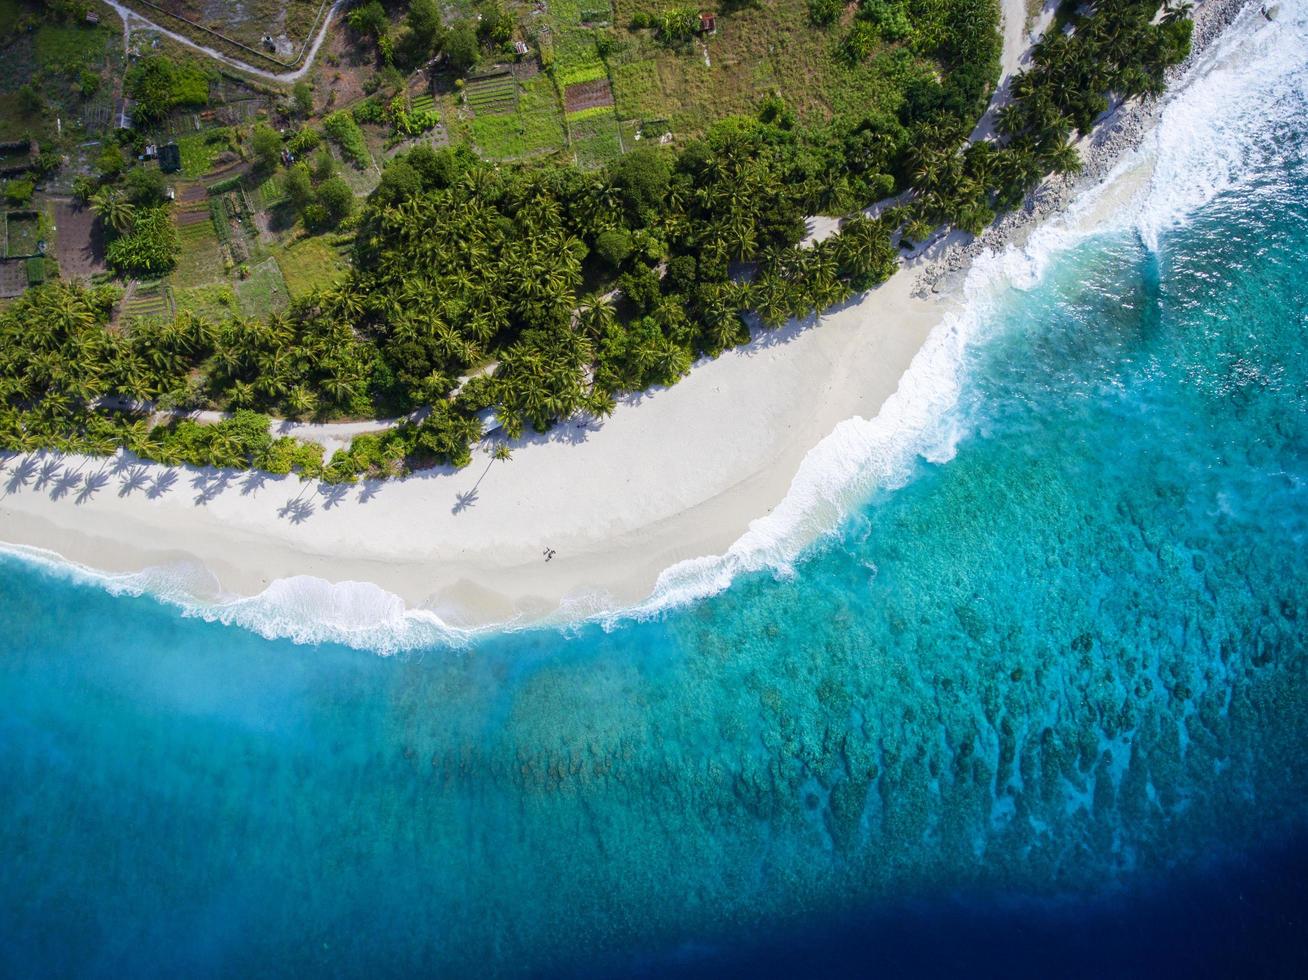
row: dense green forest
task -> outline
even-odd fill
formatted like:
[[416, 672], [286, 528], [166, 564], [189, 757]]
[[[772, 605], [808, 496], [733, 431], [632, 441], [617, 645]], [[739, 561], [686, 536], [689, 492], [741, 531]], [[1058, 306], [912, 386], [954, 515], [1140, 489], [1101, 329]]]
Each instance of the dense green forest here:
[[[920, 241], [942, 224], [978, 233], [1001, 211], [1016, 206], [1045, 175], [1078, 167], [1071, 139], [1088, 130], [1112, 99], [1161, 92], [1165, 71], [1188, 53], [1191, 23], [1178, 8], [1155, 23], [1157, 0], [1103, 0], [1088, 12], [1065, 12], [1036, 48], [1033, 67], [1016, 79], [994, 142], [967, 143], [999, 73], [995, 0], [939, 0], [940, 29], [928, 39], [944, 70], [907, 87], [898, 111], [843, 123], [802, 124], [778, 98], [766, 99], [755, 116], [726, 119], [681, 148], [641, 148], [596, 171], [559, 163], [497, 167], [459, 149], [416, 149], [391, 161], [357, 221], [354, 266], [347, 280], [264, 320], [212, 322], [184, 313], [171, 322], [107, 330], [116, 289], [50, 284], [30, 291], [0, 315], [0, 441], [13, 448], [49, 447], [107, 453], [120, 444], [149, 459], [297, 472], [342, 482], [442, 462], [463, 465], [482, 430], [481, 413], [492, 408], [509, 436], [547, 428], [578, 412], [605, 415], [621, 393], [675, 383], [698, 357], [746, 341], [748, 313], [770, 328], [884, 282], [895, 271], [899, 244]], [[269, 438], [265, 413], [298, 418], [388, 415], [430, 408], [424, 419], [357, 441], [324, 466], [318, 448]], [[165, 407], [239, 410], [228, 423], [151, 425], [132, 405], [146, 400]], [[852, 214], [833, 237], [804, 248], [805, 214]], [[910, 189], [906, 202], [871, 220], [856, 212], [875, 201]], [[886, 4], [875, 0], [868, 22], [881, 25]]]

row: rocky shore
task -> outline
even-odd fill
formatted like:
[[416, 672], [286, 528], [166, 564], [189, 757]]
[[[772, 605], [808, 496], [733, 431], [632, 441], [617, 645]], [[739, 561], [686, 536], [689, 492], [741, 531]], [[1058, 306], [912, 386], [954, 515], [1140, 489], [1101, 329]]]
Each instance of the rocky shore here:
[[[1029, 195], [1023, 207], [1002, 216], [980, 236], [975, 237], [954, 231], [940, 243], [940, 255], [932, 257], [914, 282], [913, 295], [921, 297], [946, 289], [962, 279], [976, 256], [999, 250], [1009, 243], [1021, 241], [1036, 224], [1064, 208], [1081, 191], [1105, 180], [1125, 155], [1139, 147], [1157, 120], [1167, 96], [1117, 102], [1093, 130], [1077, 143], [1082, 156], [1082, 169], [1076, 174], [1051, 176]], [[1200, 0], [1193, 11], [1194, 29], [1190, 57], [1167, 73], [1169, 90], [1246, 7], [1250, 0]]]

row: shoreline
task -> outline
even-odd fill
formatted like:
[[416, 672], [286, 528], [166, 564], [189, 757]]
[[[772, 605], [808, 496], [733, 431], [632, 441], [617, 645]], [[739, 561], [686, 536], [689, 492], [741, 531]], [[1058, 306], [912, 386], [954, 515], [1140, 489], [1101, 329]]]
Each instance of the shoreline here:
[[[0, 472], [0, 541], [59, 554], [69, 562], [112, 575], [161, 568], [160, 582], [179, 583], [187, 596], [212, 607], [275, 589], [278, 601], [347, 625], [397, 614], [393, 597], [458, 629], [581, 618], [649, 601], [670, 571], [723, 557], [798, 492], [808, 459], [848, 420], [876, 420], [948, 315], [961, 309], [963, 279], [975, 257], [1021, 241], [1038, 223], [1105, 178], [1127, 153], [1139, 146], [1158, 114], [1160, 100], [1117, 107], [1081, 144], [1087, 164], [1079, 175], [1045, 182], [1021, 209], [1002, 218], [978, 239], [947, 235], [878, 288], [832, 311], [755, 336], [750, 344], [697, 364], [677, 386], [625, 398], [611, 418], [596, 428], [570, 422], [516, 444], [511, 462], [495, 462], [482, 447], [463, 471], [443, 469], [401, 480], [333, 489], [299, 479], [47, 454], [8, 457]], [[798, 503], [805, 526], [789, 526], [767, 563], [782, 563], [838, 519], [839, 495], [814, 500]], [[1193, 50], [1174, 83], [1244, 7], [1246, 0], [1210, 0], [1197, 8]]]

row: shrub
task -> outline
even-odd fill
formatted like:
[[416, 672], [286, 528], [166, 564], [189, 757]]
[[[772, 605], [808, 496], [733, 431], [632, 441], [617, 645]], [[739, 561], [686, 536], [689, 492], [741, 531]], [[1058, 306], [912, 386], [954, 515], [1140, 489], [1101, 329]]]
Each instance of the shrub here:
[[306, 117], [311, 115], [313, 111], [313, 89], [311, 84], [302, 80], [293, 87], [293, 99], [296, 110], [299, 114]]
[[31, 200], [34, 190], [34, 185], [32, 181], [23, 179], [11, 179], [6, 182], [4, 191], [6, 201], [9, 205], [21, 207], [27, 205]]
[[83, 98], [90, 98], [98, 92], [101, 84], [101, 79], [99, 74], [84, 68], [80, 70], [79, 81], [79, 92]]
[[632, 252], [632, 242], [630, 233], [625, 229], [618, 228], [604, 231], [597, 237], [595, 249], [597, 255], [613, 268], [617, 269]]
[[266, 124], [260, 123], [254, 127], [251, 137], [251, 146], [259, 166], [267, 170], [274, 170], [279, 162], [283, 146], [283, 140], [279, 133]]
[[304, 126], [287, 140], [287, 149], [299, 159], [319, 146], [322, 138], [320, 133], [311, 127]]
[[621, 276], [618, 281], [618, 285], [626, 299], [642, 313], [651, 309], [658, 300], [660, 293], [660, 285], [657, 273], [647, 266], [640, 264]]
[[838, 0], [808, 0], [808, 11], [811, 22], [818, 26], [828, 26], [837, 20], [843, 8], [843, 4]]
[[354, 203], [354, 195], [348, 184], [341, 177], [332, 177], [322, 183], [317, 192], [317, 200], [323, 206], [333, 222], [336, 223], [349, 216], [353, 209]]
[[341, 109], [327, 116], [323, 121], [324, 130], [339, 146], [344, 156], [360, 168], [366, 167], [370, 159], [365, 139], [358, 125], [350, 114]]
[[446, 41], [445, 52], [450, 67], [456, 74], [464, 74], [478, 61], [479, 45], [475, 28], [471, 22], [465, 20], [456, 25], [451, 31]]

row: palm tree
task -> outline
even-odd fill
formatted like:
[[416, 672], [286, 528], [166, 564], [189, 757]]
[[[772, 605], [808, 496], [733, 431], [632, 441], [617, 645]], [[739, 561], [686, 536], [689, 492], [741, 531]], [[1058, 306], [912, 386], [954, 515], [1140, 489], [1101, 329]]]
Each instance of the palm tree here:
[[134, 207], [119, 195], [117, 190], [111, 187], [104, 187], [91, 196], [90, 203], [91, 209], [101, 220], [119, 234], [124, 234], [130, 229], [134, 221]]

